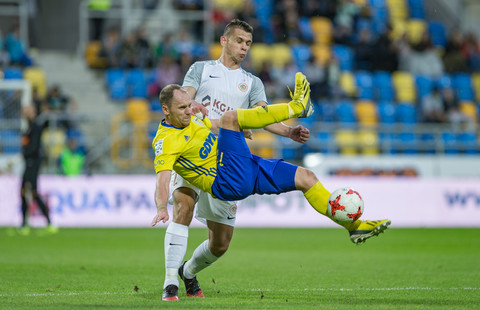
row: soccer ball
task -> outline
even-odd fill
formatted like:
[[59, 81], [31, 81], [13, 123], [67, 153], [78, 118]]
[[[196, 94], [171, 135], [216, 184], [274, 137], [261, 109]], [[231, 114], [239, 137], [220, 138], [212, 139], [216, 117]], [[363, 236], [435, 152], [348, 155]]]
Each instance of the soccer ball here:
[[328, 216], [336, 222], [340, 224], [348, 224], [360, 218], [363, 212], [364, 203], [362, 198], [358, 192], [350, 188], [339, 188], [333, 192], [330, 196], [328, 201], [327, 212]]

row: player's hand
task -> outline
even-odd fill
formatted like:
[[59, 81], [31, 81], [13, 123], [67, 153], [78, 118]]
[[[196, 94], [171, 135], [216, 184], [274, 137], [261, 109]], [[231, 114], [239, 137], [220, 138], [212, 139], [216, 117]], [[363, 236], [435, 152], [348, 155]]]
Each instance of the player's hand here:
[[198, 118], [204, 119], [202, 118], [208, 115], [208, 111], [206, 107], [202, 105], [202, 104], [192, 100], [191, 103], [192, 103], [191, 110], [192, 115], [194, 115], [198, 117], [200, 112], [203, 116]]
[[248, 139], [252, 140], [253, 138], [253, 134], [252, 130], [248, 129], [244, 129], [243, 132], [246, 139]]
[[305, 143], [309, 139], [310, 135], [310, 131], [306, 128], [300, 125], [296, 125], [298, 126], [292, 128], [289, 134], [289, 138], [297, 142], [301, 143]]
[[161, 222], [165, 223], [169, 219], [168, 210], [166, 209], [162, 209], [158, 211], [156, 215], [153, 219], [152, 222], [152, 227], [156, 225], [157, 223]]

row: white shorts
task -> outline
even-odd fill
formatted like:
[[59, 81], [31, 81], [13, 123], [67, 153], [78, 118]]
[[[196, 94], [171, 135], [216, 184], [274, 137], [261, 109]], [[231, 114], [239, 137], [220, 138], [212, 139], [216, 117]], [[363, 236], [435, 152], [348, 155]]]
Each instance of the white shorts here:
[[[172, 194], [177, 188], [184, 187], [192, 189], [197, 195], [197, 204], [195, 218], [206, 225], [206, 220], [227, 225], [234, 227], [235, 225], [237, 206], [235, 201], [225, 201], [211, 197], [211, 194], [204, 192], [191, 184], [175, 172], [172, 172], [171, 182]], [[173, 196], [171, 196], [169, 200], [169, 204], [173, 204]]]

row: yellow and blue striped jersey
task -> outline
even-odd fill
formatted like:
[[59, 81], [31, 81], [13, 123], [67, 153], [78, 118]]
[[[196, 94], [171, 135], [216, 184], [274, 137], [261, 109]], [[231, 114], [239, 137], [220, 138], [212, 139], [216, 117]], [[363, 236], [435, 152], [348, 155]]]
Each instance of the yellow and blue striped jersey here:
[[166, 124], [164, 120], [160, 123], [155, 137], [152, 144], [155, 153], [154, 168], [156, 173], [166, 170], [174, 170], [186, 180], [203, 191], [211, 193], [211, 187], [217, 174], [216, 166], [217, 146], [217, 136], [210, 131], [211, 123], [206, 117], [203, 121], [192, 115], [190, 124], [186, 128], [181, 128]]

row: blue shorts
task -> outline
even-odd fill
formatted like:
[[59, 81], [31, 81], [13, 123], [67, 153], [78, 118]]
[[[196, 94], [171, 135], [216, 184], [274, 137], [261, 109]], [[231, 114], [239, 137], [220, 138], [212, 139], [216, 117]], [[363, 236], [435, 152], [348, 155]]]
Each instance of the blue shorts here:
[[290, 191], [296, 190], [295, 183], [295, 174], [298, 167], [283, 161], [282, 159], [265, 159], [252, 154], [245, 140], [243, 132], [238, 132], [226, 129], [220, 128], [218, 139], [217, 154], [217, 176], [214, 181], [212, 187], [212, 192], [216, 198], [223, 200], [230, 201], [241, 200], [253, 194], [278, 194]]

